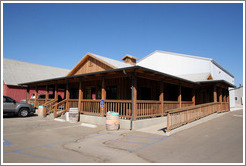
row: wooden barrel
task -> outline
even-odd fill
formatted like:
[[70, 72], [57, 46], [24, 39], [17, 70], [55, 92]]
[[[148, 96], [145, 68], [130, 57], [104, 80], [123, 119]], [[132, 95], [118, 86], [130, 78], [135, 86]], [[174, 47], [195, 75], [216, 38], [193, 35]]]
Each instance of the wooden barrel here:
[[111, 131], [114, 130], [119, 130], [120, 126], [119, 115], [120, 114], [112, 111], [108, 111], [106, 115], [106, 129]]

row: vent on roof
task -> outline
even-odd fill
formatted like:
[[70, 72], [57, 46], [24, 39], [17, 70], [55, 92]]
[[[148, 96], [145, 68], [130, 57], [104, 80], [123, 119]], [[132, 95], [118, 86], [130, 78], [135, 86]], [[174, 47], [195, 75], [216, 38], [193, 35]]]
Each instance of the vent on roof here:
[[121, 59], [124, 60], [125, 63], [130, 63], [128, 64], [136, 65], [136, 60], [137, 60], [139, 59], [129, 55], [126, 55]]

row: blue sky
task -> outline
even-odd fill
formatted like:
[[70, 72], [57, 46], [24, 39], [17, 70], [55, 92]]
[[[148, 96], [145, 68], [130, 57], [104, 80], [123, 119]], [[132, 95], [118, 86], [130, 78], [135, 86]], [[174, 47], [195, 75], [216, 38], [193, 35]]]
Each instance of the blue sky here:
[[243, 4], [237, 4], [168, 4], [164, 3], [162, 4], [3, 4], [3, 57], [18, 60], [63, 68], [72, 69], [85, 54], [89, 52], [108, 57], [113, 59], [120, 60], [124, 55], [129, 54], [140, 59], [157, 50], [161, 50], [198, 56], [212, 58], [231, 73], [235, 76], [235, 85], [243, 84]]

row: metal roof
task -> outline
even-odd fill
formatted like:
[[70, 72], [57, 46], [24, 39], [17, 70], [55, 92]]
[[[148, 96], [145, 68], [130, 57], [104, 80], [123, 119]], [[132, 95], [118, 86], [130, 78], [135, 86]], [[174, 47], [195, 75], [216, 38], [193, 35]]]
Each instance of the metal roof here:
[[112, 59], [98, 55], [91, 53], [90, 54], [103, 61], [117, 68], [121, 68], [130, 67], [134, 65], [132, 65], [127, 63]]
[[170, 54], [172, 55], [185, 57], [199, 59], [209, 61], [211, 62], [225, 72], [229, 75], [234, 78], [234, 76], [220, 65], [215, 61], [211, 58], [208, 58], [196, 56], [184, 54], [178, 53], [176, 53], [170, 52], [157, 50], [148, 55], [143, 58], [137, 62], [137, 64], [143, 60], [151, 56], [156, 53], [163, 53]]
[[195, 74], [191, 74], [183, 75], [179, 75], [177, 76], [188, 80], [190, 80], [196, 82], [202, 81], [206, 81], [210, 74], [211, 73], [197, 73]]
[[26, 82], [32, 82], [40, 80], [50, 79], [53, 78], [66, 76], [70, 70], [66, 69], [48, 66], [31, 63], [25, 62], [9, 59], [3, 58], [3, 78], [5, 82], [6, 85], [13, 85], [17, 86], [19, 84]]

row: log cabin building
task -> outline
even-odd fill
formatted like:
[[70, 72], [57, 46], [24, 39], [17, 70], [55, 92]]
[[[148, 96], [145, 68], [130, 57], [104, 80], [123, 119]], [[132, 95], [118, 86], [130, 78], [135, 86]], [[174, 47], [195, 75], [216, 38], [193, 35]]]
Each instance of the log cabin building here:
[[[44, 116], [53, 113], [55, 118], [66, 112], [71, 108], [78, 108], [80, 114], [94, 115], [104, 117], [107, 111], [113, 111], [118, 112], [121, 119], [128, 119], [134, 120], [166, 116], [169, 110], [178, 109], [209, 103], [216, 103], [220, 107], [216, 107], [217, 111], [222, 110], [229, 110], [229, 95], [228, 88], [235, 86], [225, 80], [214, 80], [210, 74], [206, 80], [202, 81], [193, 81], [141, 66], [136, 64], [137, 58], [127, 55], [122, 58], [123, 62], [90, 53], [87, 53], [70, 72], [66, 76], [38, 81], [22, 83], [30, 88], [35, 88], [35, 94], [37, 95], [40, 88], [49, 90], [50, 85], [55, 87], [55, 95], [54, 99], [48, 99], [48, 91], [45, 99], [30, 99], [29, 91], [27, 89], [27, 99], [37, 107], [43, 104], [44, 108]], [[58, 95], [59, 91], [65, 91], [64, 99], [58, 103]], [[104, 102], [104, 106], [99, 105], [102, 99]]]

